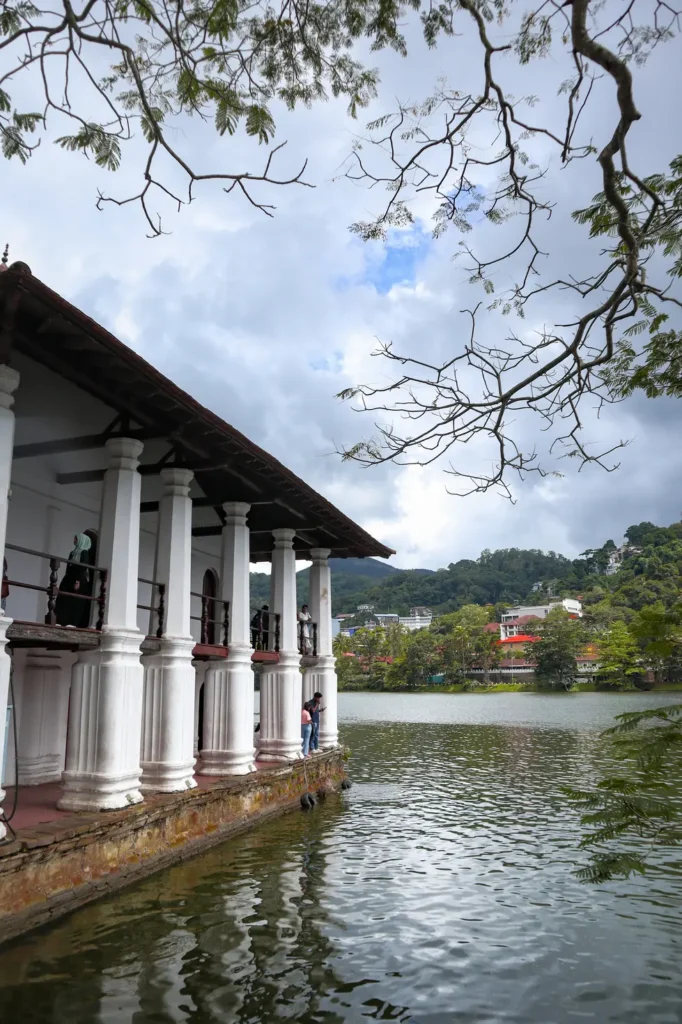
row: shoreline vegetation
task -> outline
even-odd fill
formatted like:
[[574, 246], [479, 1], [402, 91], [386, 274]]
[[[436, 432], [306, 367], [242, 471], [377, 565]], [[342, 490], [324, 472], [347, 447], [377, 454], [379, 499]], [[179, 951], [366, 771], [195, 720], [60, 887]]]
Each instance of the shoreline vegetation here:
[[646, 690], [634, 688], [626, 690], [606, 687], [593, 683], [580, 683], [568, 690], [561, 690], [529, 683], [515, 684], [505, 682], [503, 683], [492, 683], [488, 686], [480, 685], [468, 688], [463, 684], [434, 685], [415, 688], [406, 687], [400, 688], [395, 687], [378, 689], [369, 687], [359, 688], [340, 688], [339, 693], [388, 694], [411, 694], [415, 695], [454, 694], [470, 695], [475, 694], [511, 693], [529, 693], [552, 694], [562, 693], [575, 694], [593, 693], [623, 695], [631, 695], [636, 692], [647, 693], [659, 693], [682, 692], [682, 682], [662, 684]]
[[[484, 692], [590, 689], [627, 691], [682, 688], [682, 521], [663, 528], [647, 522], [629, 527], [620, 548], [611, 540], [571, 561], [555, 554], [514, 549], [482, 553], [478, 560], [461, 562], [434, 573], [395, 573], [382, 580], [344, 623], [344, 631], [333, 642], [341, 690]], [[428, 608], [434, 616], [429, 627], [410, 631], [397, 619], [408, 593], [416, 608]], [[500, 629], [513, 596], [521, 602], [513, 633]], [[553, 573], [552, 578], [535, 576], [540, 571]], [[381, 618], [390, 609], [395, 620]]]

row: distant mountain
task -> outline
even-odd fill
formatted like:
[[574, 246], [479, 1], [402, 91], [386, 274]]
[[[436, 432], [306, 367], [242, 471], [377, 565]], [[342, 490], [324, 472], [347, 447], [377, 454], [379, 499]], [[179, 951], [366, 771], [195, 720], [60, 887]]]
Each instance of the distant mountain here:
[[328, 562], [333, 573], [348, 576], [360, 576], [368, 578], [377, 579], [391, 575], [401, 570], [392, 565], [370, 558], [365, 559], [357, 558], [331, 558]]
[[[562, 580], [572, 574], [573, 562], [557, 553], [511, 548], [493, 552], [485, 551], [476, 560], [464, 559], [438, 570], [418, 569], [403, 570], [374, 559], [331, 559], [333, 613], [354, 612], [359, 604], [373, 604], [378, 611], [406, 614], [413, 606], [428, 606], [439, 612], [454, 610], [468, 603], [511, 603], [525, 599], [535, 582], [544, 579]], [[256, 607], [269, 602], [270, 577], [262, 573], [251, 573], [251, 605]], [[299, 605], [308, 602], [308, 568], [297, 572], [297, 596]]]

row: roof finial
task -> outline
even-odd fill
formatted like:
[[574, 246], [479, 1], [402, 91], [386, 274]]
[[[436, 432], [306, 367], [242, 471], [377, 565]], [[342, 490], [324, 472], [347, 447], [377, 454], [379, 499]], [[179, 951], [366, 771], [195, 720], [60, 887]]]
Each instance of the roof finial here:
[[7, 265], [8, 261], [9, 251], [9, 245], [10, 244], [6, 243], [2, 257], [1, 261], [3, 265]]

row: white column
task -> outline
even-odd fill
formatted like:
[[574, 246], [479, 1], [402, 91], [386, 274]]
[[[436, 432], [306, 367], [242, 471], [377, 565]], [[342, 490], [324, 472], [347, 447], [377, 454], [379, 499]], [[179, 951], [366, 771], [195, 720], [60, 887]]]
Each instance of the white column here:
[[[293, 548], [294, 530], [282, 528], [273, 531], [274, 547], [272, 557], [271, 612], [281, 615], [279, 663], [265, 665], [261, 675], [261, 728], [259, 734], [258, 758], [268, 761], [286, 761], [301, 757], [301, 732], [302, 684], [300, 672], [300, 658], [297, 648], [296, 562]], [[270, 629], [274, 631], [274, 619], [271, 614]]]
[[253, 652], [250, 641], [250, 608], [249, 567], [250, 547], [249, 530], [246, 521], [250, 506], [240, 502], [228, 502], [223, 507], [227, 517], [223, 532], [222, 565], [221, 577], [222, 599], [229, 602], [228, 658], [210, 661], [206, 670], [204, 697], [204, 733], [201, 754], [201, 774], [218, 776], [249, 773], [255, 770], [253, 739], [254, 717], [254, 682], [251, 660]]
[[323, 694], [321, 705], [325, 709], [320, 715], [320, 749], [328, 749], [338, 746], [338, 727], [337, 694], [338, 686], [332, 647], [331, 600], [331, 576], [328, 563], [329, 549], [311, 549], [309, 608], [312, 620], [317, 623], [317, 657], [303, 657], [304, 670], [303, 679], [303, 700], [309, 700], [316, 691]]
[[[5, 548], [8, 506], [11, 477], [15, 418], [13, 410], [13, 394], [18, 386], [20, 378], [18, 372], [3, 363], [0, 367], [0, 550], [4, 553]], [[11, 664], [10, 657], [6, 650], [6, 634], [12, 620], [0, 615], [0, 774], [2, 770], [2, 760], [5, 744], [8, 698]], [[0, 821], [0, 839], [6, 835], [6, 827]], [[5, 797], [0, 776], [0, 801]]]
[[195, 787], [194, 770], [194, 740], [192, 732], [194, 720], [195, 674], [192, 663], [193, 641], [190, 628], [192, 502], [189, 494], [193, 473], [189, 470], [170, 467], [160, 471], [164, 489], [159, 509], [156, 582], [165, 584], [165, 625], [158, 651], [143, 654], [144, 680], [141, 755], [142, 791], [176, 792]]
[[137, 627], [137, 601], [139, 550], [141, 477], [138, 472], [138, 460], [144, 446], [135, 439], [113, 438], [106, 442], [111, 466], [106, 471], [103, 490], [101, 535], [98, 561], [108, 572], [108, 587], [103, 629], [98, 649], [82, 652], [73, 666], [66, 762], [63, 778], [63, 794], [58, 807], [71, 810], [115, 809], [142, 801], [140, 787], [140, 750], [143, 674], [139, 647], [143, 638]]

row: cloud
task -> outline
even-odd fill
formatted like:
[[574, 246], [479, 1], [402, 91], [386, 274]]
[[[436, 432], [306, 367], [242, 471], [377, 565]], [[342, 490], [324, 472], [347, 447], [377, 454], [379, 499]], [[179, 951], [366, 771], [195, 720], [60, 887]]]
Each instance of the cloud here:
[[[24, 259], [42, 279], [103, 323], [198, 399], [271, 452], [397, 552], [397, 565], [435, 568], [494, 547], [538, 547], [572, 554], [621, 535], [630, 523], [646, 519], [662, 523], [678, 518], [682, 509], [682, 452], [676, 442], [680, 416], [676, 403], [636, 399], [606, 410], [589, 424], [597, 436], [633, 438], [617, 474], [589, 468], [579, 474], [569, 461], [552, 466], [565, 476], [531, 477], [515, 488], [515, 506], [493, 493], [466, 499], [449, 496], [442, 468], [384, 466], [370, 471], [340, 460], [335, 449], [371, 433], [373, 418], [334, 398], [340, 390], [358, 382], [387, 383], [394, 369], [372, 355], [379, 341], [392, 342], [397, 350], [436, 360], [460, 350], [467, 337], [467, 320], [459, 311], [478, 300], [456, 260], [457, 236], [432, 240], [428, 220], [420, 216], [410, 230], [391, 232], [386, 243], [364, 245], [347, 230], [350, 223], [376, 216], [382, 197], [338, 177], [354, 133], [341, 102], [333, 102], [278, 119], [278, 138], [291, 140], [280, 157], [289, 171], [304, 153], [312, 158], [306, 176], [317, 184], [314, 190], [291, 186], [262, 193], [278, 207], [273, 220], [217, 187], [200, 189], [196, 201], [177, 216], [166, 209], [169, 236], [147, 241], [139, 212], [134, 207], [94, 209], [94, 196], [104, 174], [80, 158], [45, 146], [27, 166], [5, 165], [5, 191], [13, 200], [3, 223], [13, 259]], [[392, 96], [416, 100], [428, 94], [438, 73], [453, 68], [473, 86], [480, 76], [476, 56], [463, 38], [454, 38], [431, 52], [417, 40], [408, 62], [393, 54], [371, 55], [382, 71], [384, 90], [366, 120], [385, 112]], [[654, 130], [664, 116], [676, 122], [674, 45], [641, 73], [639, 103], [646, 115], [659, 106], [659, 115], [637, 127], [639, 144], [657, 167], [675, 141]], [[187, 135], [205, 165], [257, 166], [264, 153], [242, 138], [217, 139], [190, 124]], [[586, 162], [576, 174], [551, 165], [547, 181], [548, 195], [557, 194], [573, 209], [598, 189], [596, 167]], [[567, 217], [556, 215], [549, 224], [557, 269], [584, 252], [584, 236]], [[536, 93], [551, 96], [559, 71], [550, 63], [535, 65]], [[121, 194], [138, 179], [134, 160], [105, 185]], [[536, 421], [522, 421], [519, 428], [528, 445], [547, 443]], [[596, 135], [605, 115], [612, 116], [610, 95], [597, 95], [593, 115]], [[492, 457], [486, 448], [472, 443], [463, 454], [466, 464], [479, 465]], [[473, 231], [482, 246], [498, 240], [491, 226], [481, 223]], [[555, 298], [528, 329], [557, 314]], [[499, 288], [508, 283], [509, 270], [503, 267], [495, 279]]]

